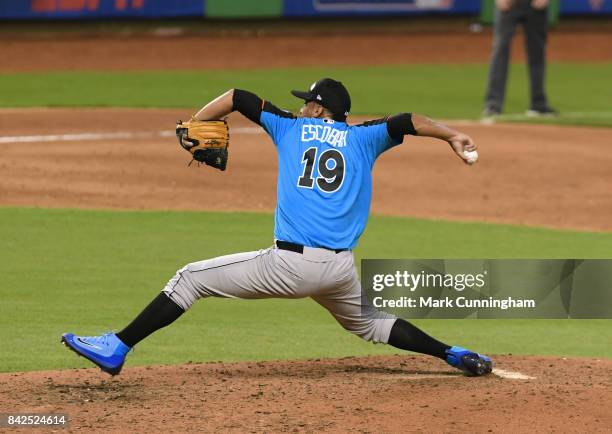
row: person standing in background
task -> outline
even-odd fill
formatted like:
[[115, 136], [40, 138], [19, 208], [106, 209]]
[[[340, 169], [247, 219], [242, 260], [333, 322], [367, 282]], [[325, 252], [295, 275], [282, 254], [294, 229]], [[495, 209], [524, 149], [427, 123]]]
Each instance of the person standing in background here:
[[494, 35], [493, 48], [490, 65], [483, 117], [492, 117], [502, 113], [507, 82], [511, 42], [516, 28], [519, 23], [524, 26], [530, 83], [530, 106], [526, 116], [553, 116], [558, 113], [549, 106], [544, 87], [546, 63], [546, 50], [549, 0], [496, 0], [496, 15], [494, 25]]

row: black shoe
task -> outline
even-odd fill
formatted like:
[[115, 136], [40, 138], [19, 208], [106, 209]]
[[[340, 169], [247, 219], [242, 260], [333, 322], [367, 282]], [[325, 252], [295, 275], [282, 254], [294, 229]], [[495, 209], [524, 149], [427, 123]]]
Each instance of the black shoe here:
[[556, 110], [551, 107], [548, 106], [540, 109], [530, 109], [526, 111], [525, 115], [528, 117], [555, 117], [559, 114]]

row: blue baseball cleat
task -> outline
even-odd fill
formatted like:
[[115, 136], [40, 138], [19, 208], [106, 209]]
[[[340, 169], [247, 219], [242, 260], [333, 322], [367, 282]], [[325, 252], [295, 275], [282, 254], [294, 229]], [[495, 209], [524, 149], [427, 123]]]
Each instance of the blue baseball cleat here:
[[61, 340], [67, 347], [81, 356], [91, 361], [102, 369], [102, 371], [114, 376], [119, 374], [121, 370], [130, 347], [126, 346], [114, 333], [110, 332], [99, 336], [83, 337], [68, 333], [63, 334]]
[[446, 351], [446, 360], [448, 364], [465, 372], [469, 375], [476, 376], [480, 376], [488, 374], [492, 372], [493, 362], [489, 357], [476, 353], [470, 351], [461, 347], [453, 346]]

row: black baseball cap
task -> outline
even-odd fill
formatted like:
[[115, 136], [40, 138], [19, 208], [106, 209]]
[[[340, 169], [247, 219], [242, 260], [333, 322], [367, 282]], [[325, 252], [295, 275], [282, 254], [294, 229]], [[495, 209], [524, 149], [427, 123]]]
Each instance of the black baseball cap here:
[[341, 82], [328, 78], [323, 78], [312, 84], [309, 91], [304, 91], [292, 90], [291, 94], [308, 102], [313, 101], [318, 103], [332, 112], [334, 120], [345, 122], [351, 107], [351, 100], [348, 91]]

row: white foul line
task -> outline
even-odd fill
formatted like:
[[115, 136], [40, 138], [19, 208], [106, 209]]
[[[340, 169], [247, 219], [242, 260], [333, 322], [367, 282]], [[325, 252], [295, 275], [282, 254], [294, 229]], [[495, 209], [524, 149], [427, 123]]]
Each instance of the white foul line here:
[[[16, 136], [0, 136], [0, 144], [5, 143], [28, 143], [51, 142], [78, 141], [111, 140], [140, 139], [144, 139], [156, 137], [175, 137], [174, 131], [159, 131], [157, 132], [120, 132], [98, 133], [82, 133], [68, 134], [46, 135]], [[262, 134], [263, 130], [258, 127], [245, 127], [241, 128], [232, 128], [229, 134]]]
[[524, 380], [528, 380], [535, 379], [535, 377], [530, 376], [523, 374], [519, 372], [509, 371], [496, 368], [492, 370], [492, 373], [500, 377], [505, 379]]
[[[28, 143], [78, 141], [113, 140], [140, 139], [146, 139], [158, 137], [174, 137], [175, 133], [172, 131], [165, 130], [156, 132], [118, 132], [96, 133], [78, 133], [68, 134], [46, 135], [16, 136], [0, 136], [0, 144], [15, 143]], [[495, 119], [491, 118], [486, 118], [479, 120], [471, 120], [459, 119], [444, 121], [452, 126], [462, 126], [495, 125]], [[612, 112], [568, 112], [561, 114], [565, 117], [574, 117], [578, 118], [588, 116], [601, 117], [603, 118], [612, 116]], [[254, 134], [264, 134], [263, 128], [258, 127], [242, 127], [230, 129], [230, 134], [243, 134], [247, 135]], [[532, 119], [522, 114], [508, 114], [497, 116], [498, 120], [515, 120]]]
[[144, 133], [122, 132], [116, 132], [114, 133], [88, 133], [70, 134], [48, 135], [16, 136], [8, 136], [0, 137], [0, 143], [23, 143], [46, 142], [69, 141], [80, 141], [103, 140], [123, 139], [146, 138], [157, 136], [165, 136], [162, 132], [156, 133]]

